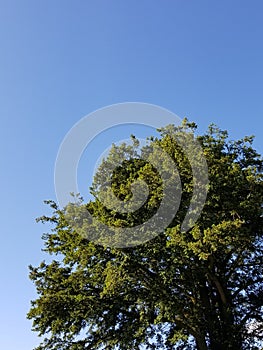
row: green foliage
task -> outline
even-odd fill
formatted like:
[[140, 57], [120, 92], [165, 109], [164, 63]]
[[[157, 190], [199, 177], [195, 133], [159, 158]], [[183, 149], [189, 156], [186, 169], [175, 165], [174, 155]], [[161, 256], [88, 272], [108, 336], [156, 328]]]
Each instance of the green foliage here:
[[[127, 248], [111, 248], [105, 239], [105, 245], [96, 244], [85, 236], [85, 231], [103, 236], [103, 232], [97, 232], [98, 227], [88, 220], [84, 220], [80, 212], [87, 209], [103, 223], [116, 227], [133, 227], [147, 220], [158, 210], [162, 196], [162, 182], [156, 168], [139, 158], [138, 140], [133, 136], [133, 144], [113, 148], [98, 170], [91, 189], [95, 199], [87, 204], [80, 201], [77, 212], [74, 205], [61, 209], [52, 201], [47, 202], [54, 211], [50, 217], [44, 216], [38, 220], [52, 225], [51, 233], [44, 234], [45, 251], [55, 257], [50, 264], [42, 262], [39, 267], [30, 267], [30, 277], [36, 285], [38, 297], [33, 303], [27, 317], [33, 320], [33, 330], [46, 337], [36, 350], [142, 349], [176, 349], [223, 350], [260, 349], [257, 341], [263, 340], [262, 321], [263, 280], [262, 265], [262, 234], [263, 162], [252, 146], [253, 138], [249, 137], [236, 141], [229, 141], [227, 133], [212, 125], [204, 135], [198, 137], [208, 164], [209, 184], [207, 199], [201, 215], [193, 227], [188, 232], [182, 232], [181, 227], [193, 193], [193, 178], [189, 162], [182, 148], [176, 141], [176, 137], [192, 137], [190, 132], [196, 129], [196, 125], [185, 120], [181, 127], [168, 126], [160, 130], [160, 138], [149, 138], [149, 144], [140, 151], [147, 152], [148, 147], [159, 146], [172, 157], [180, 174], [182, 186], [182, 196], [179, 209], [170, 225], [159, 235], [143, 244]], [[111, 208], [102, 205], [100, 200], [104, 183], [109, 182], [117, 199], [127, 203], [132, 199], [131, 184], [139, 179], [147, 182], [149, 190], [147, 200], [140, 209], [127, 213], [121, 213], [114, 209], [114, 198], [105, 196], [104, 200], [112, 204]], [[80, 231], [76, 232], [67, 222], [66, 213], [70, 212], [79, 222]], [[119, 165], [120, 154], [125, 160]]]

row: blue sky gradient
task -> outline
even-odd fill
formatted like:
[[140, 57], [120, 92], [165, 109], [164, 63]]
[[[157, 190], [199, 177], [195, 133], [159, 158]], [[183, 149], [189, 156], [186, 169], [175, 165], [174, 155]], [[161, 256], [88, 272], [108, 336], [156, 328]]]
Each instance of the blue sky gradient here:
[[[227, 0], [216, 1], [206, 0], [182, 0], [166, 1], [134, 0], [58, 1], [0, 0], [0, 62], [1, 174], [1, 238], [0, 341], [0, 348], [11, 350], [29, 350], [39, 343], [36, 335], [31, 333], [31, 322], [26, 320], [30, 299], [35, 297], [34, 287], [28, 279], [28, 264], [37, 265], [43, 259], [41, 235], [47, 228], [35, 223], [35, 218], [49, 212], [43, 203], [43, 199], [55, 199], [53, 177], [56, 154], [65, 134], [79, 119], [97, 109], [113, 103], [132, 101], [145, 102], [159, 105], [172, 111], [182, 118], [186, 116], [197, 123], [202, 131], [212, 122], [229, 131], [231, 139], [253, 134], [256, 136], [255, 147], [263, 154], [262, 128], [263, 124], [263, 39], [263, 1]], [[83, 157], [90, 168], [94, 167], [94, 157], [91, 153]]]

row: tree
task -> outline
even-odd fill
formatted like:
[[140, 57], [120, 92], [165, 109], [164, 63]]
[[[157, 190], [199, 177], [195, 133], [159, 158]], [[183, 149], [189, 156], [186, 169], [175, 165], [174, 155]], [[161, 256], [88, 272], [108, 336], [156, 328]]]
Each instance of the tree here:
[[[30, 277], [35, 283], [38, 295], [28, 314], [28, 318], [33, 320], [33, 330], [46, 337], [37, 350], [140, 349], [178, 349], [223, 350], [259, 349], [259, 342], [263, 340], [262, 315], [263, 288], [262, 257], [262, 235], [263, 161], [252, 146], [253, 136], [230, 142], [227, 133], [211, 125], [206, 133], [197, 137], [205, 156], [208, 167], [209, 182], [207, 198], [200, 217], [189, 230], [181, 231], [181, 224], [189, 207], [193, 193], [194, 182], [190, 164], [177, 138], [192, 137], [197, 125], [184, 120], [182, 127], [168, 126], [159, 130], [161, 136], [149, 138], [149, 144], [143, 147], [141, 152], [148, 152], [150, 147], [158, 146], [173, 159], [180, 174], [182, 191], [179, 209], [170, 224], [160, 233], [142, 244], [121, 247], [110, 245], [109, 237], [97, 224], [83, 218], [79, 213], [88, 209], [92, 215], [111, 227], [136, 227], [156, 213], [162, 199], [162, 180], [156, 168], [138, 156], [138, 142], [134, 136], [132, 145], [113, 146], [109, 156], [103, 162], [96, 175], [91, 189], [94, 199], [88, 203], [79, 202], [60, 209], [54, 201], [47, 201], [53, 211], [52, 215], [39, 218], [42, 222], [52, 224], [51, 232], [43, 235], [46, 252], [56, 257], [49, 263], [42, 262], [39, 267], [30, 267]], [[147, 181], [148, 188], [147, 200], [140, 209], [126, 213], [115, 210], [112, 196], [106, 191], [102, 191], [104, 185], [110, 182], [117, 199], [129, 203], [132, 197], [131, 184], [139, 180]], [[80, 220], [77, 229], [68, 221], [68, 213], [74, 216], [75, 220]], [[121, 154], [125, 159], [116, 167], [116, 157]], [[100, 236], [102, 245], [91, 239], [93, 234]], [[110, 208], [101, 203], [102, 193], [104, 193], [104, 202], [113, 203]], [[113, 164], [115, 169], [110, 175], [108, 171], [112, 169]], [[114, 241], [116, 237], [112, 235], [110, 239]]]

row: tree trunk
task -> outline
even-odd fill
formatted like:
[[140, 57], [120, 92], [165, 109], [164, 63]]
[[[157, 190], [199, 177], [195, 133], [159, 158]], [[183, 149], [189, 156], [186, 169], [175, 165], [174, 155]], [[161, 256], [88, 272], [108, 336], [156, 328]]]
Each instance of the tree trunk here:
[[205, 340], [205, 337], [201, 335], [199, 335], [195, 337], [196, 342], [197, 350], [208, 350], [208, 348], [207, 344]]

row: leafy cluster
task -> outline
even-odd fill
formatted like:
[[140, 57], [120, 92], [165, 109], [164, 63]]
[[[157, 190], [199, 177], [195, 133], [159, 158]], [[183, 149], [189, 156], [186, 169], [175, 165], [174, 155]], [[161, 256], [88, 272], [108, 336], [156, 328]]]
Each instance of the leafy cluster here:
[[[65, 208], [59, 208], [54, 201], [47, 201], [54, 213], [50, 216], [43, 216], [39, 220], [52, 225], [51, 232], [43, 235], [46, 252], [54, 256], [52, 263], [42, 262], [39, 267], [30, 267], [30, 277], [36, 285], [38, 298], [33, 301], [28, 317], [33, 320], [33, 329], [45, 338], [36, 350], [74, 350], [103, 349], [107, 350], [150, 349], [244, 350], [259, 349], [263, 336], [262, 308], [263, 304], [262, 237], [263, 161], [252, 146], [253, 138], [249, 137], [236, 141], [229, 141], [227, 133], [212, 125], [204, 135], [198, 137], [208, 164], [209, 184], [207, 199], [201, 215], [192, 228], [186, 232], [181, 230], [181, 224], [189, 207], [193, 191], [193, 178], [190, 164], [182, 148], [176, 141], [176, 136], [192, 135], [196, 125], [185, 120], [181, 127], [168, 126], [160, 130], [160, 138], [149, 138], [149, 144], [140, 152], [147, 152], [147, 147], [158, 145], [173, 159], [180, 174], [182, 193], [179, 209], [170, 225], [160, 234], [143, 244], [125, 248], [113, 248], [109, 244], [101, 245], [77, 231], [68, 222]], [[162, 182], [155, 168], [140, 158], [138, 152], [138, 141], [133, 137], [133, 145], [114, 146], [109, 155], [98, 170], [91, 189], [95, 199], [87, 204], [81, 203], [78, 210], [89, 210], [91, 214], [109, 226], [122, 227], [133, 227], [148, 219], [158, 210], [162, 196]], [[125, 214], [103, 205], [99, 199], [103, 185], [109, 181], [117, 199], [125, 202], [131, 199], [131, 184], [138, 179], [146, 181], [149, 186], [147, 201], [140, 210]], [[81, 223], [85, 230], [104, 236], [102, 232], [96, 232], [97, 226], [88, 220]], [[115, 168], [120, 154], [126, 159]], [[114, 164], [115, 172], [110, 171]]]

